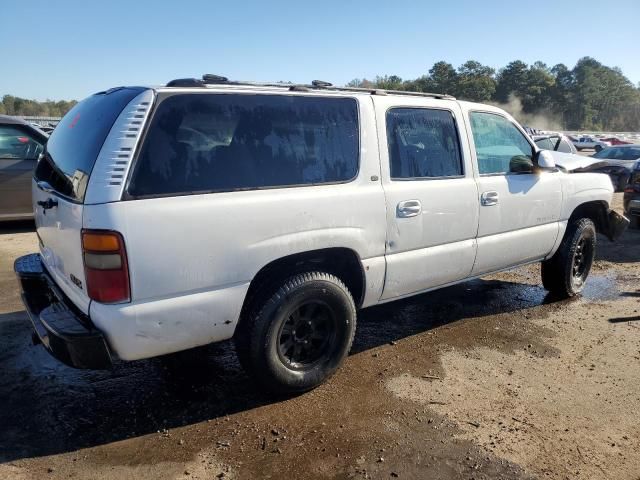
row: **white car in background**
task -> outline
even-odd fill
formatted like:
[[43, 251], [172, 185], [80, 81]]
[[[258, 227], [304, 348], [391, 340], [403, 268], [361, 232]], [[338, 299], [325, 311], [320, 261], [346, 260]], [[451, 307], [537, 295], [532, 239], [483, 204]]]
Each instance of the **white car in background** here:
[[572, 140], [577, 150], [580, 151], [586, 149], [592, 149], [597, 152], [607, 147], [611, 146], [611, 142], [600, 140], [592, 136], [584, 136]]

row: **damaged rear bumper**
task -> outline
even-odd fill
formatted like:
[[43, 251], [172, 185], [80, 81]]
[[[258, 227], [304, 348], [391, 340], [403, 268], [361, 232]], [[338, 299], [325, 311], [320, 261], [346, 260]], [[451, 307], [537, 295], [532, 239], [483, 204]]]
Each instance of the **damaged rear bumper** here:
[[76, 309], [56, 286], [43, 265], [39, 254], [31, 254], [15, 259], [14, 270], [20, 282], [22, 291], [22, 299], [34, 329], [34, 337], [58, 360], [74, 368], [95, 369], [105, 369], [111, 366], [111, 356], [103, 334], [92, 325], [89, 319]]

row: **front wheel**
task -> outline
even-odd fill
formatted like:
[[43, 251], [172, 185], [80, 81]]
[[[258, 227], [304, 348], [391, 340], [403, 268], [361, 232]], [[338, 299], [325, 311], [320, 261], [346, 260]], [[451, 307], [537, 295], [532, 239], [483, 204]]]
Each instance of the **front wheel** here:
[[593, 221], [587, 218], [573, 220], [568, 227], [559, 249], [551, 259], [542, 262], [541, 270], [543, 286], [553, 294], [561, 298], [568, 298], [579, 294], [583, 289], [595, 257], [596, 243], [596, 229]]
[[312, 389], [324, 382], [337, 370], [349, 352], [354, 336], [356, 324], [356, 308], [351, 294], [343, 282], [333, 275], [322, 272], [306, 272], [291, 277], [271, 296], [258, 296], [249, 310], [253, 311], [242, 319], [235, 336], [236, 351], [243, 366], [261, 385], [274, 392], [286, 394], [299, 393]]

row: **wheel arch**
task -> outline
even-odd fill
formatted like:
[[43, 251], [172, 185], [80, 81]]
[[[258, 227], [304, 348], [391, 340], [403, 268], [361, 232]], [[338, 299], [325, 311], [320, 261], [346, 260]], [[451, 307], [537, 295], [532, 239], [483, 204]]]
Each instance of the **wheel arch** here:
[[360, 307], [364, 300], [366, 288], [366, 277], [362, 262], [357, 252], [349, 248], [339, 247], [332, 247], [296, 253], [278, 258], [269, 262], [260, 269], [253, 278], [251, 282], [243, 303], [241, 317], [249, 311], [250, 305], [262, 291], [271, 289], [293, 275], [306, 271], [317, 270], [333, 274], [343, 281], [353, 296], [356, 306]]
[[608, 231], [608, 218], [609, 206], [607, 202], [603, 200], [592, 200], [580, 204], [574, 208], [569, 218], [569, 224], [579, 218], [588, 218], [592, 220], [596, 227], [596, 231], [606, 235]]

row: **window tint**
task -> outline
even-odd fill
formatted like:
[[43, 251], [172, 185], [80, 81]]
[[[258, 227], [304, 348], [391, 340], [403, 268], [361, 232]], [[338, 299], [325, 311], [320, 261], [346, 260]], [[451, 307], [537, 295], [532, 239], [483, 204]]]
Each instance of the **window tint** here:
[[43, 149], [42, 144], [35, 139], [28, 133], [18, 127], [10, 125], [0, 126], [0, 159], [10, 159], [33, 160], [37, 159]]
[[341, 182], [353, 179], [357, 175], [359, 146], [357, 105], [355, 99], [279, 95], [204, 94], [178, 94], [167, 97], [159, 104], [140, 152], [134, 174], [129, 187], [129, 193], [134, 196], [243, 189]]
[[532, 147], [521, 132], [516, 128], [514, 124], [501, 115], [481, 112], [474, 112], [470, 113], [471, 126], [478, 160], [479, 174], [491, 174], [524, 171], [533, 168], [532, 159], [533, 152]]
[[100, 150], [113, 124], [126, 105], [141, 92], [143, 88], [118, 88], [90, 96], [73, 107], [62, 119], [52, 133], [47, 142], [44, 158], [37, 166], [35, 174], [36, 178], [47, 182], [60, 194], [79, 201], [83, 201], [87, 182]]
[[416, 108], [396, 108], [388, 111], [386, 118], [391, 177], [395, 179], [416, 178], [430, 178], [458, 176], [463, 174], [461, 154], [455, 122], [451, 112], [443, 110]]

